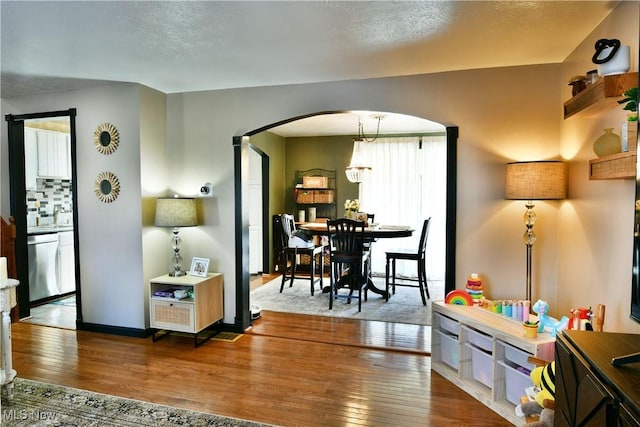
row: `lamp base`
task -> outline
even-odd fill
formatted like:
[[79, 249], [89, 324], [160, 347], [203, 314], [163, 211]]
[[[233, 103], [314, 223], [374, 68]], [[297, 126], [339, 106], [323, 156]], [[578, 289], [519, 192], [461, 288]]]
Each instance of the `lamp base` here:
[[178, 277], [185, 276], [188, 274], [184, 271], [183, 271], [177, 270], [179, 271], [174, 271], [169, 273], [168, 275], [171, 277]]

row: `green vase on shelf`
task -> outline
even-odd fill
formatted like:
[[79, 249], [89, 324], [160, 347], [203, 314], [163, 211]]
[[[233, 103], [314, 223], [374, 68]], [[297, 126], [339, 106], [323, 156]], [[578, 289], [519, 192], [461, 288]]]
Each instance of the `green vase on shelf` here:
[[613, 133], [613, 128], [606, 128], [601, 136], [594, 142], [593, 147], [594, 153], [599, 157], [615, 154], [621, 152], [621, 139], [619, 135]]

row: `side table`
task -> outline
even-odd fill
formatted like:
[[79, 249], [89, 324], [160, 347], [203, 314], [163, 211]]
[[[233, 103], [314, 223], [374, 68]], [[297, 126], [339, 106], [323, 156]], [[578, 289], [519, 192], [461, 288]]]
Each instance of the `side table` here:
[[[153, 334], [153, 342], [165, 335], [170, 331], [182, 332], [194, 334], [194, 344], [196, 348], [208, 339], [198, 340], [199, 333], [215, 323], [223, 319], [224, 315], [223, 308], [223, 275], [219, 273], [208, 273], [206, 277], [189, 276], [173, 277], [166, 275], [151, 279], [149, 287], [150, 295], [150, 326], [155, 330]], [[183, 298], [175, 298], [171, 296], [175, 290], [186, 291], [188, 296]], [[161, 335], [157, 334], [164, 331]]]

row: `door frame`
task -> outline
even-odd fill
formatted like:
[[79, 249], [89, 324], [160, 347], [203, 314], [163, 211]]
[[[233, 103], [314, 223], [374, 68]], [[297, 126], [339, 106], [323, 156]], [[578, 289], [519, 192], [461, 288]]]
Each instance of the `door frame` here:
[[[302, 119], [325, 114], [343, 113], [347, 111], [326, 111], [289, 118], [248, 132], [241, 136], [233, 137], [234, 160], [235, 252], [236, 314], [234, 321], [234, 330], [241, 332], [251, 325], [250, 298], [249, 254], [248, 215], [245, 208], [248, 189], [248, 149], [254, 149], [263, 154], [263, 161], [268, 162], [268, 156], [250, 143], [250, 137], [274, 127]], [[455, 275], [457, 187], [456, 179], [457, 175], [457, 145], [459, 130], [458, 126], [446, 126], [447, 158], [447, 166], [446, 179], [447, 183], [446, 200], [445, 294], [455, 289]], [[263, 195], [268, 192], [268, 186], [263, 185]], [[265, 171], [268, 175], [268, 168], [263, 166], [263, 180]], [[268, 222], [268, 217], [263, 220]]]
[[27, 232], [27, 214], [25, 164], [24, 127], [24, 120], [60, 117], [69, 117], [70, 127], [71, 185], [73, 209], [75, 276], [76, 308], [76, 327], [82, 323], [79, 241], [76, 154], [76, 126], [75, 119], [77, 113], [75, 107], [65, 110], [16, 115], [8, 114], [4, 116], [8, 127], [9, 172], [10, 188], [10, 213], [14, 217], [16, 228], [16, 239], [15, 243], [17, 278], [20, 283], [17, 289], [18, 318], [30, 317]]

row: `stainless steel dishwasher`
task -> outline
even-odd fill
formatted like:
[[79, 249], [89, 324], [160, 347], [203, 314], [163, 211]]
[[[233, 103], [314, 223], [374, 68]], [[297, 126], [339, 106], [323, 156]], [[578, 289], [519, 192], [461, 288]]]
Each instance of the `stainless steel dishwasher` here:
[[56, 259], [58, 246], [58, 237], [57, 233], [29, 235], [27, 239], [28, 243], [29, 290], [30, 298], [30, 302], [36, 301], [59, 293], [57, 279]]

